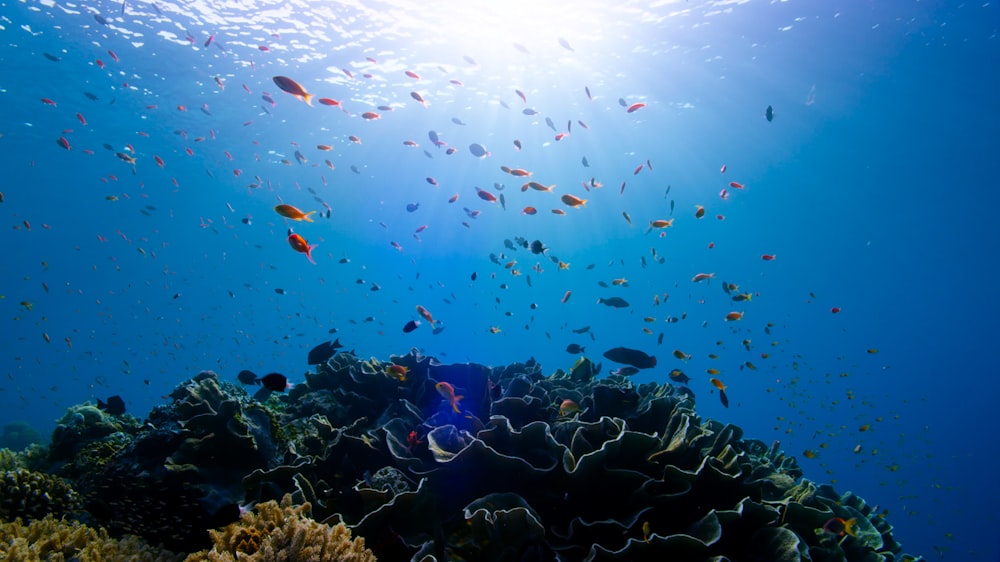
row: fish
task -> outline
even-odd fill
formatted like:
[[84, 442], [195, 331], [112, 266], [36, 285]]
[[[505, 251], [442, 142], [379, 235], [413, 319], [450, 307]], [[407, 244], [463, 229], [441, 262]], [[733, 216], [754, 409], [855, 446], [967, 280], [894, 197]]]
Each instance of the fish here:
[[490, 192], [482, 189], [478, 187], [475, 187], [478, 197], [483, 200], [492, 203], [497, 201], [497, 197]]
[[108, 415], [116, 416], [123, 415], [126, 411], [126, 406], [122, 397], [118, 395], [113, 395], [108, 398], [106, 403], [98, 398], [97, 405], [98, 409], [105, 411]]
[[680, 350], [674, 350], [672, 354], [676, 358], [683, 361], [687, 361], [691, 359], [692, 356]]
[[406, 323], [402, 329], [404, 333], [408, 333], [412, 332], [418, 328], [421, 324], [421, 322], [417, 320], [411, 320]]
[[581, 411], [580, 406], [574, 401], [570, 399], [564, 399], [560, 404], [559, 408], [559, 412], [560, 416], [567, 417], [572, 415]]
[[400, 382], [406, 382], [406, 375], [409, 371], [408, 367], [402, 365], [392, 364], [385, 369], [385, 374], [390, 377]]
[[625, 300], [619, 297], [612, 297], [608, 298], [599, 298], [598, 304], [603, 304], [615, 308], [621, 308], [630, 307], [629, 303]]
[[308, 93], [303, 86], [291, 78], [284, 76], [275, 76], [271, 78], [275, 84], [282, 90], [306, 102], [307, 104], [312, 105], [311, 101], [313, 97], [313, 94]]
[[486, 150], [484, 146], [478, 143], [474, 143], [469, 146], [470, 153], [474, 156], [478, 158], [488, 157], [491, 153]]
[[290, 386], [285, 375], [278, 373], [271, 373], [260, 378], [258, 381], [264, 388], [276, 392], [283, 392]]
[[566, 347], [566, 352], [572, 354], [580, 354], [585, 352], [585, 347], [578, 344], [572, 343]]
[[307, 241], [300, 235], [296, 233], [292, 233], [287, 238], [290, 246], [297, 252], [305, 254], [309, 261], [315, 265], [316, 263], [311, 255], [311, 251], [319, 245], [309, 245]]
[[456, 395], [454, 386], [447, 382], [439, 382], [435, 384], [435, 388], [441, 396], [446, 399], [455, 412], [460, 414], [461, 412], [458, 406], [459, 401], [465, 397], [462, 395]]
[[714, 277], [715, 273], [698, 273], [692, 278], [692, 282], [699, 282], [704, 280], [708, 280]]
[[571, 46], [566, 39], [560, 37], [558, 38], [557, 39], [558, 43], [564, 48], [572, 52], [574, 50]]
[[237, 380], [244, 385], [250, 385], [257, 384], [258, 378], [256, 374], [251, 371], [247, 370], [241, 370], [237, 376]]
[[768, 105], [765, 111], [765, 117], [768, 122], [772, 122], [774, 117], [774, 111], [772, 106]]
[[582, 199], [573, 195], [569, 194], [565, 194], [561, 196], [561, 201], [566, 205], [572, 207], [577, 207], [584, 206], [588, 199]]
[[324, 363], [336, 354], [336, 350], [344, 347], [339, 341], [339, 337], [335, 340], [322, 343], [316, 346], [308, 352], [307, 364], [312, 365], [316, 365]]
[[615, 362], [633, 366], [639, 369], [648, 369], [656, 366], [656, 358], [647, 354], [643, 351], [624, 347], [616, 347], [605, 352], [603, 356], [608, 359]]
[[317, 212], [315, 210], [304, 214], [300, 209], [299, 209], [291, 205], [285, 204], [281, 204], [274, 207], [275, 212], [280, 215], [287, 218], [298, 221], [314, 222], [309, 216]]
[[635, 374], [639, 372], [638, 368], [631, 366], [627, 366], [625, 367], [621, 367], [610, 371], [610, 374], [618, 376], [630, 376]]
[[671, 380], [682, 384], [686, 384], [692, 379], [688, 376], [679, 369], [674, 369], [669, 372], [668, 376]]
[[726, 314], [725, 319], [727, 321], [737, 321], [742, 319], [745, 313], [741, 312], [734, 311]]
[[824, 532], [832, 534], [842, 538], [845, 534], [854, 537], [858, 536], [856, 527], [857, 525], [857, 518], [851, 518], [846, 520], [840, 517], [833, 517], [824, 523], [822, 529]]
[[361, 114], [361, 118], [368, 120], [377, 120], [381, 117], [379, 113], [368, 111], [370, 112], [365, 112]]
[[646, 103], [638, 102], [640, 103], [635, 103], [629, 106], [626, 110], [627, 113], [632, 113], [642, 108], [646, 107]]

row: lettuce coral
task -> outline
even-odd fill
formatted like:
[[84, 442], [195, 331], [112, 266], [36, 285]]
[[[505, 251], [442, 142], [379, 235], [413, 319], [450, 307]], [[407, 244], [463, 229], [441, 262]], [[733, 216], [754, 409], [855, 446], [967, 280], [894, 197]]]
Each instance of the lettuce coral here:
[[272, 500], [255, 506], [254, 511], [244, 513], [238, 523], [231, 524], [220, 530], [211, 531], [214, 547], [210, 550], [191, 554], [184, 562], [234, 562], [238, 560], [251, 562], [275, 562], [293, 560], [299, 562], [374, 562], [377, 558], [365, 547], [363, 538], [352, 539], [350, 530], [342, 523], [331, 527], [310, 519], [311, 506], [308, 502], [298, 506], [292, 506], [292, 495], [285, 495], [280, 504]]

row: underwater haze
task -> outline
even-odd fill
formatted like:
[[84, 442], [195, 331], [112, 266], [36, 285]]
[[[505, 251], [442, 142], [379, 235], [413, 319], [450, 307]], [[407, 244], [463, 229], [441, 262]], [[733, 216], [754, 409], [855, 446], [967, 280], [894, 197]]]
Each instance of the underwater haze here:
[[1000, 560], [997, 526], [996, 369], [998, 246], [995, 158], [999, 152], [1000, 10], [991, 2], [900, 1], [418, 2], [238, 1], [17, 2], [0, 3], [0, 126], [3, 274], [0, 278], [0, 425], [24, 421], [46, 437], [69, 406], [119, 395], [140, 419], [179, 383], [207, 369], [234, 383], [240, 370], [285, 374], [292, 384], [303, 382], [310, 349], [334, 338], [357, 357], [386, 359], [414, 348], [445, 363], [501, 365], [535, 358], [546, 373], [570, 369], [582, 355], [602, 365], [601, 376], [625, 365], [604, 355], [619, 346], [656, 359], [630, 378], [635, 384], [686, 377], [700, 416], [742, 426], [747, 437], [780, 444], [813, 481], [852, 491], [886, 514], [904, 551], [931, 559]]

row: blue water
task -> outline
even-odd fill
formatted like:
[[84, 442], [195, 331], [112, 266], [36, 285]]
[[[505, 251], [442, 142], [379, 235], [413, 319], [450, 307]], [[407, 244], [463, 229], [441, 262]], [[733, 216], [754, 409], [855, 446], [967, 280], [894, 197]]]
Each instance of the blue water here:
[[[279, 371], [301, 381], [308, 349], [334, 336], [362, 357], [402, 354], [414, 346], [445, 361], [499, 365], [534, 357], [550, 372], [574, 364], [566, 345], [580, 343], [592, 359], [621, 344], [655, 354], [659, 365], [632, 378], [663, 381], [674, 367], [689, 373], [701, 416], [739, 424], [753, 439], [775, 440], [800, 460], [808, 478], [857, 493], [887, 512], [905, 551], [936, 559], [998, 560], [996, 412], [995, 319], [999, 316], [995, 173], [1000, 13], [994, 3], [900, 2], [668, 2], [601, 7], [588, 4], [377, 3], [364, 8], [327, 2], [165, 3], [7, 3], [0, 5], [0, 146], [3, 168], [0, 370], [0, 423], [24, 420], [46, 435], [68, 405], [119, 394], [140, 418], [179, 382], [207, 368], [233, 380], [238, 370]], [[273, 75], [289, 75], [315, 96], [341, 100], [343, 108], [304, 103], [274, 86]], [[287, 221], [271, 210], [279, 202], [318, 212], [315, 223]], [[421, 304], [445, 327], [402, 333]], [[314, 266], [286, 242], [289, 228], [316, 245]], [[718, 368], [732, 404], [724, 409], [705, 371]], [[504, 246], [519, 237], [548, 246], [545, 257]], [[752, 302], [732, 303], [723, 282], [753, 294]], [[476, 187], [504, 196], [506, 207], [477, 198]], [[552, 193], [519, 189], [528, 180], [557, 185]], [[673, 227], [646, 233], [650, 221], [674, 217]], [[596, 303], [616, 295], [631, 305], [617, 310]], [[560, 202], [564, 193], [589, 200], [577, 209]], [[531, 178], [509, 176], [500, 166], [530, 170]], [[491, 155], [474, 158], [471, 143], [483, 144]], [[628, 114], [618, 99], [647, 106]], [[709, 282], [691, 282], [696, 273], [715, 273]], [[674, 349], [693, 355], [686, 363], [671, 356]], [[135, 157], [134, 170], [116, 152]], [[447, 146], [430, 143], [432, 129]]]

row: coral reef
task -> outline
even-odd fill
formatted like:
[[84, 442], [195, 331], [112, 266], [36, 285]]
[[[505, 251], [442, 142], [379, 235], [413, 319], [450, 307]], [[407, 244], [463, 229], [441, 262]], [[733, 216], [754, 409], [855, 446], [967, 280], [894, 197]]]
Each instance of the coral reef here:
[[0, 524], [0, 558], [13, 561], [28, 562], [100, 561], [105, 562], [179, 562], [184, 556], [147, 545], [135, 536], [129, 536], [119, 539], [110, 538], [106, 530], [92, 528], [77, 522], [69, 522], [49, 516], [26, 524], [18, 520]]
[[305, 562], [373, 562], [375, 558], [371, 551], [365, 548], [363, 538], [352, 539], [350, 531], [342, 523], [332, 527], [317, 522], [309, 518], [311, 505], [307, 502], [296, 507], [292, 505], [291, 495], [285, 495], [280, 505], [272, 500], [255, 506], [254, 511], [245, 513], [241, 517], [240, 522], [231, 524], [220, 530], [211, 532], [214, 545], [211, 550], [191, 554], [185, 562], [234, 562], [238, 560], [257, 562], [275, 562], [291, 560]]
[[49, 474], [18, 468], [0, 474], [0, 520], [10, 521], [16, 518], [23, 518], [28, 520], [44, 518], [48, 513], [58, 517], [72, 514], [80, 509], [80, 497], [67, 482], [60, 478]]
[[[636, 385], [621, 375], [600, 376], [600, 368], [584, 357], [569, 371], [545, 376], [536, 361], [493, 367], [474, 364], [443, 364], [414, 350], [385, 362], [338, 352], [285, 394], [262, 403], [208, 371], [175, 388], [169, 404], [156, 407], [142, 425], [107, 415], [86, 404], [71, 410], [53, 435], [51, 470], [70, 479], [83, 496], [88, 515], [114, 535], [128, 533], [177, 551], [194, 552], [193, 560], [339, 559], [330, 540], [351, 545], [350, 534], [361, 538], [374, 555], [387, 560], [619, 560], [661, 558], [693, 560], [740, 559], [847, 561], [911, 560], [892, 536], [892, 527], [858, 497], [807, 481], [795, 460], [772, 445], [744, 438], [742, 428], [697, 416], [693, 395], [683, 386], [651, 383]], [[851, 535], [831, 533], [827, 522], [855, 519]], [[257, 514], [239, 516], [239, 505], [255, 505]]]

